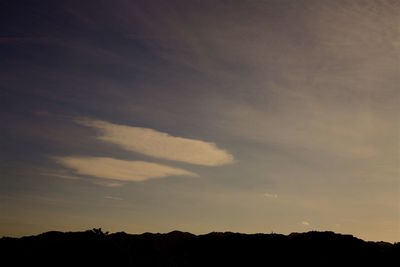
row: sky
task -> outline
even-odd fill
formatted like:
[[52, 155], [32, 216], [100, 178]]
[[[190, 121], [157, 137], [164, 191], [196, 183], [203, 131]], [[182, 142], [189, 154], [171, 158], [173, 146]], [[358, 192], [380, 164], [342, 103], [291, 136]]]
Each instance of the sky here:
[[25, 236], [52, 230], [77, 231], [100, 227], [109, 232], [124, 231], [130, 233], [184, 231], [200, 234], [216, 231], [283, 233], [326, 230], [349, 234], [368, 240], [400, 241], [400, 4], [397, 0], [370, 1], [286, 0], [244, 1], [104, 1], [23, 1], [0, 1], [0, 236]]

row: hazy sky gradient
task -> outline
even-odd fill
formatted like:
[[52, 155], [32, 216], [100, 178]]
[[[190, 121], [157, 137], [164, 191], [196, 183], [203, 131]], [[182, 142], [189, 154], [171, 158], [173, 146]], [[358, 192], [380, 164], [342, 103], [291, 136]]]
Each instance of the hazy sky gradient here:
[[0, 136], [0, 235], [20, 236], [51, 230], [80, 230], [97, 227], [110, 231], [143, 232], [165, 232], [177, 229], [197, 233], [215, 231], [272, 232], [289, 233], [294, 231], [327, 230], [352, 234], [367, 240], [400, 241], [400, 2], [395, 0], [369, 1], [284, 1], [122, 1], [10, 1], [0, 3], [0, 118], [2, 125]]

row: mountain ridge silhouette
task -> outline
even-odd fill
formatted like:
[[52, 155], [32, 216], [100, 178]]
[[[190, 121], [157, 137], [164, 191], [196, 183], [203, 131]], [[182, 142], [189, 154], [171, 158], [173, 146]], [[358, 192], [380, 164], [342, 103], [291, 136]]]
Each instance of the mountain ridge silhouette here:
[[19, 238], [7, 237], [0, 238], [0, 254], [3, 262], [8, 262], [16, 266], [23, 266], [35, 264], [50, 266], [92, 265], [111, 266], [261, 266], [280, 265], [304, 264], [310, 266], [377, 265], [381, 266], [389, 264], [394, 265], [400, 263], [400, 243], [396, 243], [365, 241], [348, 234], [341, 234], [328, 231], [321, 232], [313, 231], [302, 233], [293, 233], [286, 235], [274, 233], [268, 234], [261, 233], [249, 234], [230, 232], [211, 232], [206, 234], [196, 235], [188, 232], [174, 231], [167, 233], [153, 233], [131, 234], [123, 232], [109, 233], [96, 229], [79, 232], [67, 232], [51, 231], [32, 236], [27, 236]]

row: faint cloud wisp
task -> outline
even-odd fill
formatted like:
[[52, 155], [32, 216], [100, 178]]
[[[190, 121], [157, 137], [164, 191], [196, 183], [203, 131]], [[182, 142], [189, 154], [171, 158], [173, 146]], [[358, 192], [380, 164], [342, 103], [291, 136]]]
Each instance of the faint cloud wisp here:
[[274, 198], [274, 199], [278, 198], [278, 195], [276, 194], [274, 194], [266, 192], [267, 193], [265, 193], [262, 195], [268, 198]]
[[104, 196], [105, 200], [106, 199], [117, 201], [124, 200], [120, 197], [110, 196]]
[[192, 172], [187, 171], [183, 169], [168, 166], [160, 164], [141, 161], [130, 161], [104, 157], [55, 157], [55, 160], [62, 165], [73, 170], [80, 175], [87, 175], [100, 178], [111, 179], [122, 181], [143, 181], [155, 178], [161, 178], [169, 176], [190, 176], [194, 177], [199, 175]]

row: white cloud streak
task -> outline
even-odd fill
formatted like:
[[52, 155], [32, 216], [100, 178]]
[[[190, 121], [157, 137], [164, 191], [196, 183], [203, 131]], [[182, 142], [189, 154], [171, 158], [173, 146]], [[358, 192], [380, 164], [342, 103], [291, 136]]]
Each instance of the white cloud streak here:
[[103, 141], [115, 144], [128, 151], [132, 151], [153, 157], [199, 165], [210, 166], [216, 166], [228, 164], [233, 162], [234, 158], [230, 153], [225, 150], [218, 148], [216, 144], [199, 140], [172, 136], [166, 133], [147, 128], [136, 127], [114, 124], [106, 121], [85, 119], [77, 119], [76, 122], [82, 125], [94, 128], [101, 133], [97, 138]]
[[161, 178], [169, 176], [197, 176], [197, 174], [181, 169], [159, 164], [141, 161], [129, 161], [103, 157], [56, 157], [55, 160], [65, 167], [73, 169], [77, 174], [93, 176], [95, 177], [123, 181], [135, 181], [139, 182], [155, 178]]

